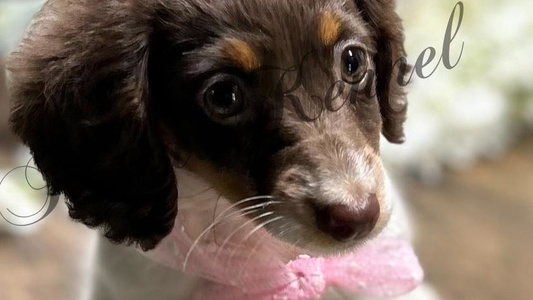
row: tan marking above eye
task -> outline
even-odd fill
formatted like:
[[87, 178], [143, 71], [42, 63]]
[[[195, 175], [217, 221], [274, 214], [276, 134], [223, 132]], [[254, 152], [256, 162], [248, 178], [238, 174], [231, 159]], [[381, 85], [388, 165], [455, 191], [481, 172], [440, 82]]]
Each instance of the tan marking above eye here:
[[236, 39], [228, 39], [225, 44], [223, 50], [226, 55], [244, 69], [245, 71], [250, 72], [260, 67], [260, 62], [259, 58], [252, 48], [249, 44], [243, 41]]
[[341, 32], [341, 22], [338, 16], [330, 12], [325, 12], [322, 17], [320, 27], [320, 36], [322, 41], [325, 46], [332, 46], [338, 39]]

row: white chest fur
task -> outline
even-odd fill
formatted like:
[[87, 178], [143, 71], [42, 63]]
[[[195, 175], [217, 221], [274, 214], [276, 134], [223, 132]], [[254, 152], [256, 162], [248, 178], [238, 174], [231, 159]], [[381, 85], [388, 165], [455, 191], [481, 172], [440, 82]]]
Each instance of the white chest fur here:
[[[90, 292], [85, 297], [91, 300], [106, 300], [116, 299], [143, 300], [147, 299], [170, 300], [192, 299], [192, 294], [206, 282], [202, 279], [191, 277], [181, 272], [156, 263], [142, 255], [134, 248], [114, 245], [102, 238], [98, 238], [94, 247], [94, 267], [91, 275]], [[189, 217], [195, 222], [186, 222], [194, 225], [198, 228], [190, 228], [191, 231], [201, 231], [212, 221], [213, 216], [212, 211], [219, 195], [205, 183], [189, 172], [182, 170], [177, 170], [180, 194], [179, 208], [198, 213]], [[387, 196], [394, 207], [390, 220], [384, 231], [390, 234], [410, 239], [411, 233], [406, 211], [401, 199], [389, 180], [387, 180]], [[332, 290], [325, 299], [352, 299], [354, 298], [337, 291]]]

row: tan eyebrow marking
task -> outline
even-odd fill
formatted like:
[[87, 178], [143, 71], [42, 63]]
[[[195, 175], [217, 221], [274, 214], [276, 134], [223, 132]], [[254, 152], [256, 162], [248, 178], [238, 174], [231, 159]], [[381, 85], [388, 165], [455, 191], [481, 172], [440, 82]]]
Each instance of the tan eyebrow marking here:
[[240, 65], [245, 71], [250, 72], [260, 67], [260, 62], [259, 58], [248, 43], [237, 39], [231, 39], [227, 40], [224, 46], [223, 50], [226, 55]]
[[332, 46], [338, 39], [341, 32], [341, 22], [339, 18], [334, 14], [330, 12], [325, 12], [322, 17], [320, 27], [320, 33], [322, 41], [325, 46]]

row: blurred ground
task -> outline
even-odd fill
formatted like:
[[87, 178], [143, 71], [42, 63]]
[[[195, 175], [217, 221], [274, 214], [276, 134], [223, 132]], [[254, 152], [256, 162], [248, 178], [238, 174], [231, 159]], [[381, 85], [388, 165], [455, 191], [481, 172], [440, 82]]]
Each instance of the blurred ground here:
[[442, 183], [435, 187], [430, 187], [413, 184], [409, 185], [406, 193], [412, 201], [413, 215], [418, 224], [420, 239], [417, 245], [421, 259], [427, 271], [427, 278], [435, 284], [445, 300], [530, 300], [533, 296], [533, 255], [533, 137], [530, 137], [509, 152], [502, 160], [485, 162], [467, 171], [447, 175]]
[[70, 221], [67, 217], [66, 209], [62, 209], [58, 207], [55, 212], [42, 222], [42, 226], [36, 234], [21, 236], [14, 236], [0, 235], [0, 300], [75, 300], [81, 289], [80, 279], [86, 274], [87, 258], [87, 244], [92, 231], [81, 225]]
[[[467, 171], [447, 175], [439, 186], [430, 187], [412, 182], [406, 185], [405, 195], [412, 201], [413, 216], [418, 225], [419, 236], [417, 247], [428, 278], [442, 294], [444, 300], [530, 300], [533, 293], [533, 286], [530, 282], [533, 277], [533, 257], [530, 252], [533, 248], [533, 136], [526, 139], [500, 160], [484, 162]], [[72, 300], [79, 289], [79, 280], [85, 271], [82, 266], [86, 259], [87, 241], [90, 231], [82, 226], [68, 221], [64, 209], [57, 209], [54, 214], [44, 221], [37, 235], [18, 237], [0, 236], [0, 254], [2, 271], [0, 275], [0, 300], [30, 300], [39, 299]]]

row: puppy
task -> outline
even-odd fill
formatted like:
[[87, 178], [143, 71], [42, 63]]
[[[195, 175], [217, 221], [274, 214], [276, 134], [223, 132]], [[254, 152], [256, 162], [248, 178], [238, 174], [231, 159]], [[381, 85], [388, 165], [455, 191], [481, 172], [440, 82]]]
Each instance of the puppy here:
[[[379, 157], [380, 132], [393, 144], [404, 141], [402, 126], [406, 112], [406, 99], [400, 83], [405, 71], [394, 63], [405, 55], [401, 25], [392, 0], [315, 0], [311, 1], [255, 0], [210, 1], [205, 0], [51, 0], [44, 7], [34, 22], [28, 35], [9, 59], [10, 90], [13, 102], [11, 118], [12, 129], [31, 150], [35, 161], [49, 185], [50, 194], [65, 194], [71, 218], [99, 229], [109, 241], [101, 240], [98, 245], [92, 299], [190, 299], [194, 290], [201, 287], [203, 281], [153, 263], [128, 246], [134, 245], [145, 251], [154, 249], [173, 229], [179, 206], [199, 205], [194, 196], [182, 201], [183, 196], [201, 186], [211, 188], [229, 203], [264, 194], [282, 204], [268, 206], [269, 211], [291, 229], [288, 233], [273, 223], [263, 224], [273, 237], [310, 253], [328, 255], [352, 251], [388, 226], [394, 199]], [[208, 219], [204, 213], [187, 217], [199, 224]], [[181, 189], [182, 178], [193, 178], [194, 183]], [[245, 216], [254, 220], [263, 212], [256, 210]], [[268, 201], [259, 197], [253, 204]], [[209, 199], [214, 204], [218, 199], [215, 195]]]

